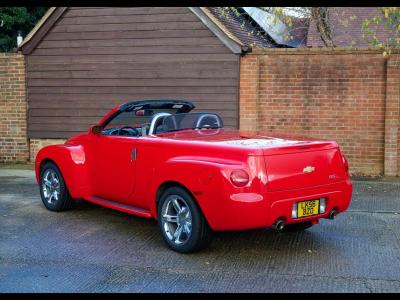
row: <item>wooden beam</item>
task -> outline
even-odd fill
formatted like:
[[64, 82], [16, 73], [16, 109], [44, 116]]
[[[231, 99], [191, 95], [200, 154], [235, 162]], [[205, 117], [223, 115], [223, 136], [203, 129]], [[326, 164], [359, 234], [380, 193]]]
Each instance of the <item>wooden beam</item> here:
[[231, 37], [218, 26], [198, 7], [189, 7], [189, 8], [202, 22], [208, 28], [220, 39], [222, 43], [226, 46], [235, 54], [242, 54], [243, 52], [242, 46], [245, 46], [242, 44], [240, 44]]
[[67, 9], [67, 7], [58, 7], [53, 11], [52, 11], [50, 15], [42, 22], [40, 23], [38, 27], [33, 29], [34, 32], [29, 34], [30, 35], [31, 35], [30, 39], [20, 47], [21, 50], [24, 55], [30, 54], [32, 51], [43, 38], [47, 33], [53, 26], [58, 19], [62, 16]]

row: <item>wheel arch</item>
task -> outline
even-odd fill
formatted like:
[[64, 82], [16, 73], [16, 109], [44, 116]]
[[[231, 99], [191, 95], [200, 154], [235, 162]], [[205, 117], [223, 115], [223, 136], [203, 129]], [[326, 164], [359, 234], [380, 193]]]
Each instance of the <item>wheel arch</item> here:
[[178, 187], [183, 189], [184, 190], [191, 196], [203, 215], [206, 221], [208, 222], [206, 215], [201, 207], [201, 206], [196, 198], [195, 194], [187, 187], [182, 183], [178, 181], [173, 180], [169, 180], [164, 182], [159, 185], [156, 192], [155, 205], [156, 210], [155, 208], [156, 213], [154, 217], [156, 219], [158, 219], [158, 213], [157, 215], [159, 201], [163, 193], [169, 188], [174, 187]]
[[[39, 164], [38, 171], [39, 177], [40, 177], [42, 173], [42, 169], [46, 163], [50, 163], [54, 164], [57, 168], [65, 183], [65, 188], [70, 194], [70, 189], [68, 185], [65, 180], [65, 177], [62, 171], [62, 170], [55, 160], [54, 160], [50, 158], [46, 157], [47, 158], [42, 159]], [[40, 181], [40, 178], [39, 179]]]
[[44, 165], [49, 162], [52, 163], [57, 166], [57, 167], [61, 173], [62, 173], [60, 168], [56, 161], [50, 158], [45, 158], [41, 160], [39, 166], [39, 174], [40, 174]]
[[89, 188], [89, 180], [87, 166], [84, 150], [82, 146], [51, 145], [42, 148], [38, 153], [35, 160], [35, 170], [37, 181], [39, 184], [41, 170], [46, 162], [51, 162], [57, 167], [63, 178], [70, 193], [73, 198], [81, 198]]
[[158, 219], [157, 205], [161, 195], [169, 187], [175, 185], [181, 187], [191, 195], [196, 203], [205, 219], [211, 228], [215, 229], [216, 216], [220, 208], [221, 202], [224, 198], [227, 187], [227, 171], [233, 167], [241, 164], [237, 161], [218, 159], [211, 159], [200, 156], [179, 156], [168, 160], [158, 168], [153, 170], [151, 188], [149, 188], [147, 199], [148, 206], [152, 216], [156, 219]]

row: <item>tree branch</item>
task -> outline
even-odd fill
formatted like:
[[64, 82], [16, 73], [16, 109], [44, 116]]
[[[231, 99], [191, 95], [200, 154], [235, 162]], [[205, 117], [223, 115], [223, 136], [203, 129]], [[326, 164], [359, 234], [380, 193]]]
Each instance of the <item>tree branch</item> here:
[[315, 23], [322, 40], [324, 43], [326, 47], [335, 47], [335, 45], [332, 39], [331, 25], [329, 21], [328, 8], [329, 7], [312, 7], [311, 10], [311, 16]]

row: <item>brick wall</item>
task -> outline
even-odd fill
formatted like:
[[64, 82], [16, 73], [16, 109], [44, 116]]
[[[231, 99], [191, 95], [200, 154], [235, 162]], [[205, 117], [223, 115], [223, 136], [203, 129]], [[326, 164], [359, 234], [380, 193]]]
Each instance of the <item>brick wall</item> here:
[[27, 113], [25, 87], [25, 73], [24, 58], [22, 55], [14, 53], [0, 53], [0, 163], [19, 162], [26, 162], [29, 158], [29, 149], [26, 126], [27, 126]]
[[400, 175], [399, 167], [400, 157], [400, 148], [399, 141], [400, 135], [399, 129], [400, 107], [400, 63], [399, 56], [397, 56], [387, 61], [386, 79], [387, 77], [386, 88], [386, 96], [385, 129], [385, 159], [384, 168], [385, 174]]
[[246, 130], [251, 129], [336, 140], [349, 160], [352, 174], [373, 175], [385, 174], [391, 176], [400, 175], [398, 167], [399, 153], [399, 103], [400, 99], [399, 88], [400, 71], [397, 54], [384, 58], [380, 52], [371, 50], [355, 51], [340, 49], [335, 50], [321, 49], [255, 49], [253, 52], [241, 58], [240, 95], [240, 128]]
[[37, 154], [38, 152], [41, 148], [49, 145], [62, 144], [67, 140], [64, 139], [31, 139], [29, 140], [30, 144], [30, 152], [29, 154], [31, 163], [32, 162], [34, 162]]
[[[400, 176], [400, 132], [399, 128], [400, 108], [400, 55], [396, 54], [389, 57], [383, 57], [380, 52], [369, 50], [355, 51], [340, 49], [333, 50], [323, 49], [254, 49], [253, 52], [241, 58], [240, 87], [240, 129], [261, 130], [337, 140], [349, 160], [352, 174]], [[24, 60], [22, 55], [13, 53], [0, 53], [0, 162], [24, 162], [28, 160], [34, 161], [37, 151], [45, 145], [63, 143], [63, 139], [33, 139], [28, 142], [26, 131], [27, 110], [26, 105]]]

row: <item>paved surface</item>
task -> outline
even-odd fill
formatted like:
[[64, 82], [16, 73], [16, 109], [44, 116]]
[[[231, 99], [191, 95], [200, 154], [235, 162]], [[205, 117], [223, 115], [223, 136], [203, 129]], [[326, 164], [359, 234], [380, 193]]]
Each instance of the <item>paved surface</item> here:
[[202, 252], [189, 255], [181, 255], [166, 249], [155, 221], [143, 219], [87, 203], [80, 203], [75, 209], [61, 213], [48, 212], [42, 204], [32, 170], [0, 170], [0, 292], [400, 292], [400, 184], [393, 182], [379, 182], [359, 181], [355, 182], [354, 198], [350, 211], [338, 216], [334, 221], [326, 220], [302, 233], [281, 233], [268, 229], [239, 232], [218, 233], [210, 247]]

